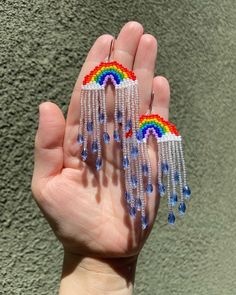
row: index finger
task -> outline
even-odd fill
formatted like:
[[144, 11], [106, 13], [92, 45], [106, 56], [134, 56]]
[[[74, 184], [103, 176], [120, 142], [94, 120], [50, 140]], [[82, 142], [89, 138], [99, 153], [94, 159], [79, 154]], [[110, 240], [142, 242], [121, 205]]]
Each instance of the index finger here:
[[114, 37], [108, 34], [104, 34], [98, 38], [97, 39], [90, 50], [84, 63], [77, 80], [72, 93], [71, 99], [68, 110], [66, 124], [66, 129], [70, 126], [74, 126], [79, 124], [80, 93], [81, 87], [82, 82], [85, 75], [86, 75], [101, 62], [108, 56], [111, 42], [114, 38]]

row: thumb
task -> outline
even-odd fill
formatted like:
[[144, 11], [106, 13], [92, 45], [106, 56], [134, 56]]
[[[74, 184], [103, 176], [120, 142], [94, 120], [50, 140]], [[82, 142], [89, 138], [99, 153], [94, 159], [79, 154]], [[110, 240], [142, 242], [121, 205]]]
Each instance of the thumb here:
[[37, 180], [58, 174], [61, 170], [63, 166], [63, 142], [65, 130], [65, 120], [62, 112], [56, 104], [49, 102], [44, 102], [39, 107], [39, 124], [35, 140], [35, 157], [34, 178], [37, 182]]

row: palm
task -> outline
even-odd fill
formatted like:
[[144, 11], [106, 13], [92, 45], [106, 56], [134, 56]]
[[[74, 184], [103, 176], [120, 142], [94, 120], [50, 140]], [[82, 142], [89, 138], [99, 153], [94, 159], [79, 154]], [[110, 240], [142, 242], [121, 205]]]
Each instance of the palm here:
[[[52, 157], [62, 158], [57, 168], [61, 172], [51, 173], [50, 177], [41, 178], [41, 184], [44, 188], [37, 193], [35, 189], [36, 199], [57, 235], [67, 250], [82, 254], [105, 256], [128, 256], [136, 254], [141, 248], [149, 233], [157, 211], [157, 195], [155, 189], [153, 196], [147, 201], [147, 209], [149, 213], [150, 230], [142, 231], [139, 218], [134, 220], [129, 217], [124, 197], [124, 186], [122, 170], [120, 168], [120, 146], [113, 142], [103, 147], [103, 169], [98, 173], [95, 168], [94, 158], [90, 158], [86, 163], [81, 161], [79, 156], [80, 148], [76, 141], [78, 126], [79, 91], [83, 76], [107, 56], [111, 37], [106, 37], [106, 46], [97, 40], [90, 52], [82, 69], [74, 90], [69, 108], [65, 129], [64, 140], [61, 149], [57, 150], [58, 155]], [[114, 59], [134, 70], [139, 81], [139, 88], [141, 99], [141, 106], [140, 113], [146, 113], [150, 103], [150, 94], [152, 90], [156, 91], [153, 79], [153, 74], [156, 56], [156, 43], [154, 38], [149, 36], [149, 44], [146, 37], [146, 46], [151, 51], [145, 61], [141, 58], [146, 55], [145, 48], [145, 36], [137, 23], [126, 24], [115, 42]], [[162, 115], [167, 116], [168, 112], [168, 83], [166, 82], [163, 91], [163, 101], [159, 103], [159, 109], [163, 108]], [[106, 90], [109, 98], [108, 115], [112, 119], [113, 113], [113, 91], [109, 85]], [[130, 33], [133, 29], [133, 37], [129, 37], [132, 45], [128, 45], [133, 52], [133, 61], [130, 57], [130, 52], [125, 57], [125, 51], [128, 51], [126, 40]], [[108, 131], [112, 135], [113, 124], [111, 120], [108, 125]], [[154, 148], [150, 147], [149, 154], [151, 158], [155, 156]], [[61, 137], [61, 129], [57, 136]], [[158, 107], [157, 101], [153, 107]], [[37, 194], [41, 196], [37, 200]], [[152, 176], [155, 177], [156, 170]], [[103, 57], [101, 53], [103, 47]]]

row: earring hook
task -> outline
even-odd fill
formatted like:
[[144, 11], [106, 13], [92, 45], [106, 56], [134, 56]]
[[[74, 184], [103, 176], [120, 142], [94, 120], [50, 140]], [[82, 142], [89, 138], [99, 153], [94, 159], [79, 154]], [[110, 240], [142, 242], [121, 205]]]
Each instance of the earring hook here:
[[151, 97], [151, 98], [149, 106], [149, 114], [153, 113], [152, 112], [152, 105], [154, 98], [154, 93], [152, 90]]
[[111, 55], [113, 50], [115, 40], [114, 37], [111, 41], [110, 46], [108, 58], [108, 62], [110, 62]]

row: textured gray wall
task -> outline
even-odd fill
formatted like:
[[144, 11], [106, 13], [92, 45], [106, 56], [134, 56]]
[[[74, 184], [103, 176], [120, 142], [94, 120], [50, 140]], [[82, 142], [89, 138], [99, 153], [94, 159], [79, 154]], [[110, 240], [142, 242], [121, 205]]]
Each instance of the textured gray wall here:
[[87, 52], [95, 38], [103, 33], [117, 34], [121, 26], [128, 20], [137, 20], [143, 24], [146, 31], [157, 36], [159, 44], [159, 60], [156, 73], [165, 75], [170, 81], [172, 93], [171, 120], [177, 124], [185, 139], [185, 150], [190, 182], [193, 194], [186, 218], [182, 221], [178, 220], [175, 229], [165, 226], [166, 213], [164, 203], [161, 208], [153, 231], [141, 254], [137, 270], [136, 285], [136, 294], [161, 295], [179, 294], [184, 295], [236, 295], [236, 190], [235, 186], [236, 168], [236, 146], [235, 131], [236, 107], [235, 103], [236, 81], [236, 27], [236, 0], [190, 0], [169, 1], [159, 0], [119, 1], [33, 0], [0, 0], [0, 108], [1, 114], [0, 131], [1, 165], [0, 176], [1, 180], [0, 211], [0, 294], [57, 294], [62, 258], [62, 250], [31, 197], [30, 184], [32, 169], [33, 140], [37, 124], [37, 107], [40, 102], [48, 99], [56, 102], [66, 111], [67, 106], [73, 86]]

